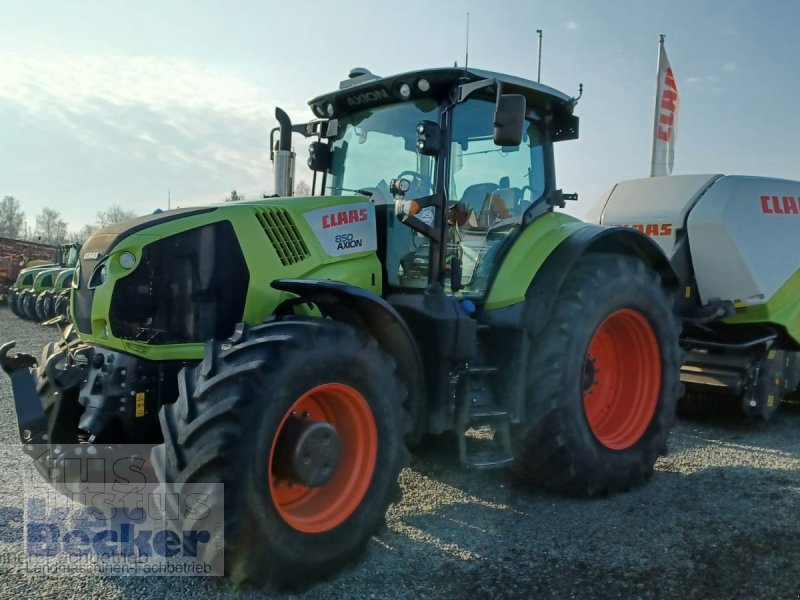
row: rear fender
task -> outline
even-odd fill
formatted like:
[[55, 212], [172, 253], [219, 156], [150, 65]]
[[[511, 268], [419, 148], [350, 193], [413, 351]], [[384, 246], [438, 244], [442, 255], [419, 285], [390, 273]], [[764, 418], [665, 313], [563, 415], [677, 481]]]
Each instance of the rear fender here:
[[535, 334], [544, 327], [559, 291], [577, 262], [586, 255], [600, 253], [625, 255], [637, 258], [654, 270], [660, 276], [662, 286], [672, 294], [678, 289], [678, 276], [666, 256], [657, 244], [643, 233], [631, 228], [589, 225], [576, 231], [556, 247], [532, 279], [526, 293], [526, 298], [535, 309], [527, 312], [531, 319], [526, 324]]
[[521, 231], [500, 250], [503, 254], [496, 272], [491, 281], [484, 305], [484, 310], [494, 310], [511, 306], [523, 302], [528, 287], [533, 277], [543, 265], [555, 249], [559, 245], [573, 233], [590, 225], [563, 213], [550, 212], [542, 215]]
[[[530, 300], [535, 307], [536, 321], [534, 328], [537, 332], [549, 314], [558, 292], [577, 261], [588, 253], [613, 253], [634, 256], [642, 260], [658, 273], [665, 288], [673, 292], [678, 286], [677, 274], [665, 255], [654, 241], [635, 229], [620, 227], [612, 227], [589, 224], [560, 213], [550, 213], [540, 218], [523, 231], [506, 254], [498, 270], [484, 306], [483, 318], [489, 322], [522, 325], [524, 300]], [[531, 323], [526, 321], [525, 326], [531, 327]]]
[[[489, 297], [494, 293], [494, 307], [487, 301], [479, 315], [478, 320], [501, 331], [500, 361], [508, 370], [507, 377], [501, 379], [502, 396], [506, 399], [505, 404], [512, 414], [512, 422], [521, 422], [525, 417], [526, 370], [531, 346], [530, 337], [539, 335], [547, 324], [560, 290], [577, 262], [590, 253], [606, 253], [634, 256], [644, 261], [660, 275], [664, 287], [671, 291], [677, 290], [678, 279], [674, 270], [664, 254], [652, 240], [636, 230], [627, 228], [598, 226], [578, 221], [567, 216], [550, 213], [553, 217], [543, 216], [519, 236], [501, 264]], [[537, 225], [548, 225], [536, 232]]]

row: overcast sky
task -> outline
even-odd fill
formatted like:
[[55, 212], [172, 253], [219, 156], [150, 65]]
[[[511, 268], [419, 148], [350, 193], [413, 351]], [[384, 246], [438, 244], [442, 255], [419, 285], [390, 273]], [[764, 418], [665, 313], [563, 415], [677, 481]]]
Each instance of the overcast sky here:
[[166, 206], [169, 189], [174, 207], [220, 200], [233, 189], [253, 197], [272, 190], [268, 142], [276, 103], [298, 121], [312, 117], [305, 103], [313, 96], [336, 88], [352, 66], [364, 66], [383, 76], [423, 67], [448, 66], [464, 60], [466, 12], [471, 14], [469, 65], [536, 79], [536, 29], [544, 29], [542, 82], [574, 95], [582, 81], [585, 93], [576, 111], [581, 117], [581, 139], [557, 146], [559, 187], [582, 196], [572, 212], [582, 214], [613, 182], [648, 174], [653, 119], [658, 34], [667, 34], [666, 49], [682, 96], [674, 173], [718, 172], [764, 175], [800, 179], [800, 82], [799, 1], [791, 0], [543, 1], [504, 0], [369, 2], [363, 0], [311, 1], [56, 1], [0, 0], [0, 194], [17, 196], [31, 224], [44, 205], [59, 209], [74, 230], [93, 220], [97, 212], [114, 203], [142, 214]]

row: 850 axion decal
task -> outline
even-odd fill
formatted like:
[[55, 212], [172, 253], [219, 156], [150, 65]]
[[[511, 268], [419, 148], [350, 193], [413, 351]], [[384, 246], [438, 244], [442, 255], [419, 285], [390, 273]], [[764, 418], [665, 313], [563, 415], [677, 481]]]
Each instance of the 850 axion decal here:
[[359, 203], [323, 208], [304, 213], [305, 218], [313, 230], [324, 250], [330, 256], [339, 256], [356, 252], [373, 251], [377, 249], [376, 225], [374, 208], [371, 204]]

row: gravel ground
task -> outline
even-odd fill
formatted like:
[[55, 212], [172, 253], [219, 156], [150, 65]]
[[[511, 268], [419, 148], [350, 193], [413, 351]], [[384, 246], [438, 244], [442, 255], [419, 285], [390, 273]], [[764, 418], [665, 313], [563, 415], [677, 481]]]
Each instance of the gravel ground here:
[[[506, 471], [467, 473], [454, 462], [455, 449], [443, 445], [416, 456], [401, 476], [405, 499], [389, 511], [387, 528], [369, 542], [365, 555], [352, 567], [330, 581], [319, 583], [305, 593], [304, 598], [597, 598], [790, 598], [800, 594], [800, 572], [792, 566], [800, 550], [800, 521], [795, 513], [800, 495], [800, 406], [786, 405], [770, 425], [752, 423], [732, 414], [679, 421], [670, 438], [670, 453], [659, 461], [649, 484], [625, 494], [587, 501], [564, 497], [524, 485]], [[6, 597], [83, 598], [264, 597], [254, 590], [235, 591], [223, 579], [194, 577], [60, 578], [34, 575], [18, 568], [0, 565], [0, 581]], [[20, 321], [5, 308], [0, 308], [0, 342], [16, 339], [20, 350], [38, 353], [45, 342], [54, 339], [58, 332]], [[16, 427], [8, 378], [0, 375], [0, 436], [10, 444], [16, 441]], [[21, 546], [11, 538], [16, 524], [0, 517], [0, 556], [21, 555]], [[5, 474], [0, 481], [4, 505], [19, 494]], [[0, 448], [0, 464], [18, 458], [14, 446]]]

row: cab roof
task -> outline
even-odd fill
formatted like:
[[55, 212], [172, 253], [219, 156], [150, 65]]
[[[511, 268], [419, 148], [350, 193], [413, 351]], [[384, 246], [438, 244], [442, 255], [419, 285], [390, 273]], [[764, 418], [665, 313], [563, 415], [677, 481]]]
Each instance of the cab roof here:
[[[386, 77], [377, 76], [364, 69], [352, 69], [349, 79], [341, 82], [340, 89], [316, 97], [309, 101], [309, 105], [316, 116], [323, 119], [341, 118], [353, 113], [384, 104], [429, 98], [439, 102], [448, 99], [456, 86], [487, 80], [494, 80], [502, 83], [504, 93], [520, 94], [525, 97], [528, 107], [541, 112], [554, 114], [559, 122], [564, 124], [559, 139], [573, 139], [577, 137], [577, 117], [571, 116], [577, 100], [551, 87], [523, 78], [481, 69], [452, 67], [417, 70]], [[497, 88], [493, 85], [476, 90], [471, 96], [494, 100]], [[403, 95], [404, 84], [408, 86]]]

